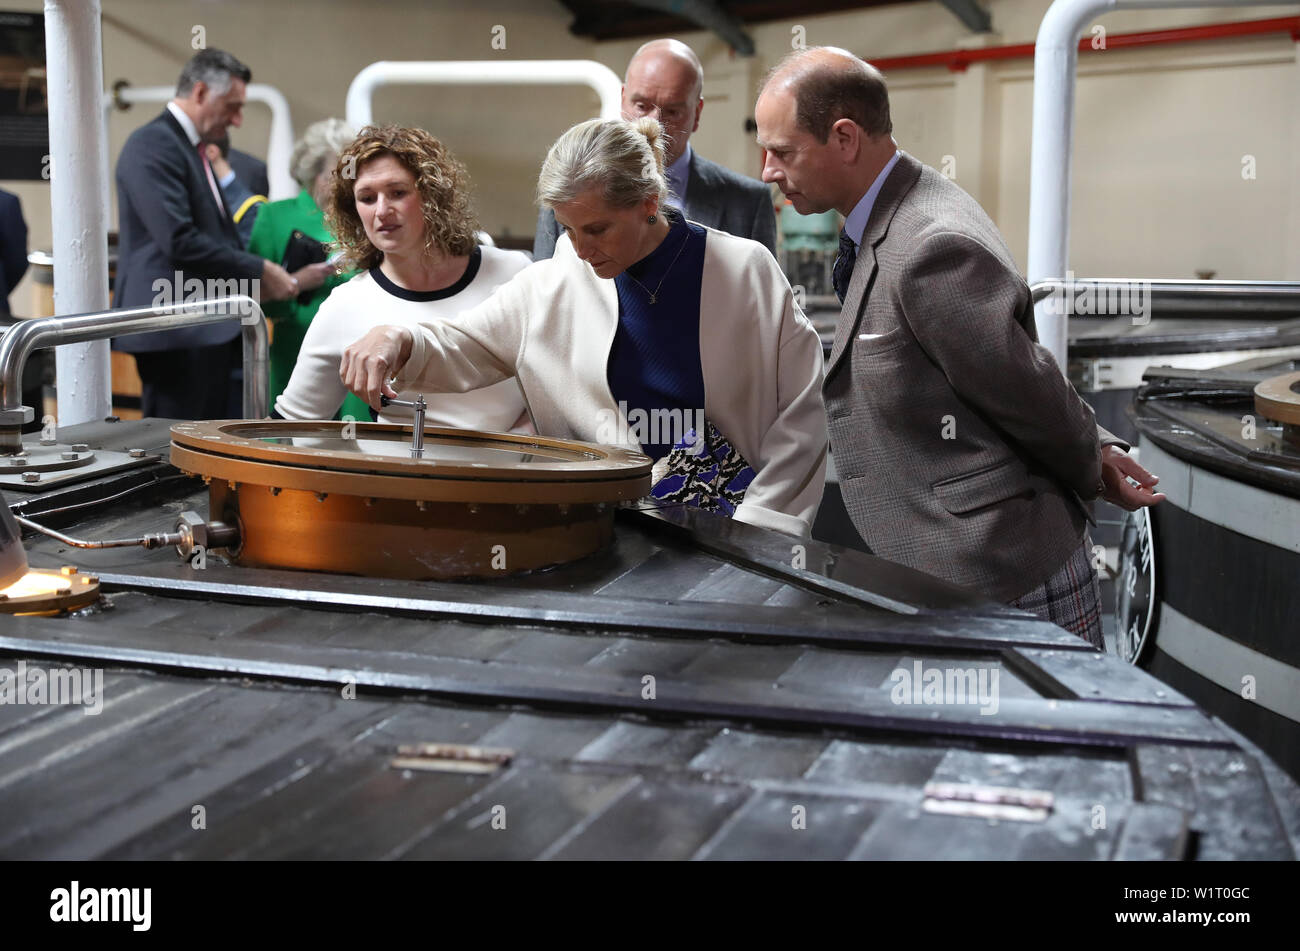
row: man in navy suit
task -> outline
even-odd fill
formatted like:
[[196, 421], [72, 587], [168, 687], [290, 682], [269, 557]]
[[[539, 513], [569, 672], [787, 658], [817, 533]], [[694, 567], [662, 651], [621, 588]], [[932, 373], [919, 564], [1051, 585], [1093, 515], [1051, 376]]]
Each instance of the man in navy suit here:
[[[294, 278], [276, 264], [244, 250], [202, 145], [219, 140], [230, 126], [240, 126], [250, 70], [229, 53], [209, 48], [195, 55], [182, 70], [175, 95], [161, 115], [130, 135], [115, 168], [119, 202], [119, 251], [114, 298], [114, 307], [147, 306], [258, 291], [263, 299], [285, 299], [297, 292]], [[143, 385], [142, 410], [145, 416], [186, 419], [230, 418], [242, 415], [238, 370], [242, 364], [239, 321], [232, 320], [216, 324], [119, 338], [116, 347], [135, 354]]]
[[[28, 268], [27, 243], [28, 229], [23, 216], [19, 197], [0, 188], [0, 336], [15, 322], [11, 317], [8, 299]], [[22, 383], [23, 403], [36, 408], [35, 420], [23, 428], [28, 432], [40, 429], [43, 384], [49, 351], [39, 351], [26, 362]]]
[[[691, 134], [698, 129], [704, 104], [702, 96], [703, 72], [699, 59], [690, 47], [676, 40], [662, 39], [649, 42], [640, 47], [629, 63], [622, 88], [622, 115], [630, 121], [649, 115], [660, 121], [667, 137], [665, 145], [665, 171], [671, 194], [669, 202], [682, 209], [689, 220], [739, 236], [759, 241], [775, 254], [776, 242], [776, 221], [771, 193], [768, 186], [701, 157], [688, 145]], [[534, 246], [534, 259], [551, 258], [561, 231], [551, 210], [543, 209], [539, 217]]]
[[229, 140], [227, 136], [226, 141], [226, 159], [240, 181], [254, 194], [269, 196], [270, 191], [267, 164], [255, 156], [229, 146]]
[[18, 197], [0, 188], [0, 316], [10, 313], [8, 298], [27, 269], [27, 228]]
[[267, 193], [249, 187], [249, 179], [238, 173], [233, 164], [235, 150], [229, 147], [229, 138], [225, 137], [220, 143], [205, 144], [205, 153], [219, 184], [223, 200], [235, 223], [242, 246], [248, 247], [260, 204], [268, 202]]

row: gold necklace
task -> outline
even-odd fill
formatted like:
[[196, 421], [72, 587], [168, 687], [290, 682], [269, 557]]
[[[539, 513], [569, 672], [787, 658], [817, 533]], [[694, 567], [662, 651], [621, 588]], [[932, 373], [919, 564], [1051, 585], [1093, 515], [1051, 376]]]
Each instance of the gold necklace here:
[[688, 225], [686, 235], [682, 242], [676, 255], [653, 292], [652, 292], [627, 269], [624, 273], [648, 294], [649, 302], [653, 306], [657, 301], [657, 295], [672, 268], [675, 264], [683, 250], [691, 235]]

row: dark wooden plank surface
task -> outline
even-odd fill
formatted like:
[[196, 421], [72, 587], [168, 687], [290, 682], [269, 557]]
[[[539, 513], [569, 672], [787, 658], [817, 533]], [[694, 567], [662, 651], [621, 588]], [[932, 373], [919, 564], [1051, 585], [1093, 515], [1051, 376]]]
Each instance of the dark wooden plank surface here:
[[[605, 650], [580, 667], [545, 660], [528, 664], [409, 651], [391, 655], [384, 650], [381, 632], [360, 632], [349, 646], [321, 645], [283, 637], [211, 637], [188, 624], [153, 622], [140, 626], [117, 614], [112, 631], [93, 619], [17, 618], [0, 640], [0, 650], [98, 658], [213, 674], [233, 674], [370, 687], [492, 702], [585, 706], [594, 709], [640, 712], [657, 717], [728, 717], [806, 729], [834, 728], [867, 731], [939, 732], [954, 736], [1003, 736], [1048, 743], [1126, 745], [1137, 740], [1227, 746], [1232, 742], [1198, 709], [1001, 696], [994, 709], [973, 702], [926, 704], [896, 701], [887, 672], [894, 659], [849, 653], [837, 659], [822, 649], [808, 649], [777, 682], [706, 677], [686, 671], [707, 652], [706, 645], [672, 640], [623, 639], [609, 642]], [[769, 648], [733, 645], [738, 657]], [[1015, 676], [1003, 668], [1001, 677], [1011, 689]], [[653, 697], [646, 688], [647, 677], [655, 677]]]
[[[8, 749], [29, 764], [55, 752], [61, 759], [0, 786], [0, 857], [320, 858], [339, 857], [670, 858], [1109, 857], [1133, 805], [1129, 766], [1120, 751], [1029, 751], [929, 738], [887, 743], [746, 729], [716, 722], [670, 725], [602, 714], [513, 712], [436, 702], [366, 697], [345, 700], [337, 689], [189, 678], [109, 670], [101, 718], [62, 708], [63, 727]], [[1057, 807], [1047, 822], [1035, 823], [930, 815], [921, 811], [922, 789], [929, 780], [976, 782], [1053, 792]], [[1204, 784], [1209, 766], [1195, 755], [1226, 756], [1216, 769], [1238, 778], [1229, 793], [1251, 813], [1252, 771], [1232, 766], [1232, 751], [1177, 749], [1192, 757], [1186, 784], [1166, 783], [1158, 792], [1200, 818], [1192, 823], [1202, 858], [1235, 853], [1242, 828], [1216, 820], [1224, 804]], [[422, 742], [501, 744], [517, 750], [512, 763], [482, 777], [398, 769], [390, 765], [399, 745]], [[1170, 837], [1165, 826], [1129, 834], [1121, 851], [1149, 853]], [[1286, 838], [1274, 835], [1249, 844], [1255, 857], [1284, 857]], [[1106, 806], [1107, 828], [1092, 829], [1093, 803]], [[205, 829], [192, 825], [195, 805], [205, 807]]]
[[[687, 512], [621, 512], [611, 550], [557, 570], [477, 584], [420, 583], [238, 568], [215, 559], [200, 573], [165, 551], [117, 550], [70, 553], [49, 539], [30, 543], [35, 564], [79, 563], [104, 575], [111, 602], [68, 618], [15, 618], [0, 628], [0, 657], [53, 666], [66, 661], [107, 668], [103, 713], [0, 705], [0, 857], [208, 857], [808, 858], [963, 857], [1104, 858], [1187, 851], [1194, 857], [1292, 858], [1300, 803], [1278, 793], [1237, 739], [1173, 691], [1052, 626], [882, 561], [810, 543], [801, 568], [783, 537]], [[49, 515], [88, 538], [166, 530], [183, 507], [207, 511], [203, 491], [174, 480], [94, 508]], [[923, 788], [931, 780], [1049, 792], [1054, 808], [1042, 823], [925, 813]], [[892, 674], [914, 666], [998, 674], [997, 712], [972, 703], [897, 703]], [[392, 767], [399, 744], [468, 743], [512, 748], [511, 764], [483, 776]], [[81, 504], [91, 495], [61, 490], [28, 503]], [[130, 428], [96, 427], [130, 443]], [[207, 828], [194, 828], [194, 807], [203, 806]], [[655, 677], [656, 698], [643, 696], [646, 675]]]

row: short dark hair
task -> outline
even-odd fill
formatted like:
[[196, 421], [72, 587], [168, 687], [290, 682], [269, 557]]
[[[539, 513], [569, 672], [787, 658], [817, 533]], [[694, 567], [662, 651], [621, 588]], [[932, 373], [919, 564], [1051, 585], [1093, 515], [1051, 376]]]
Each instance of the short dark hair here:
[[858, 60], [861, 68], [839, 68], [814, 61], [807, 65], [803, 63], [810, 50], [801, 50], [789, 55], [770, 72], [764, 85], [779, 73], [790, 72], [793, 77], [791, 88], [796, 101], [796, 120], [799, 126], [814, 136], [820, 143], [825, 143], [835, 122], [845, 118], [851, 119], [873, 138], [890, 134], [892, 130], [888, 94], [883, 73], [864, 61]]
[[251, 70], [230, 53], [214, 48], [207, 48], [199, 52], [186, 63], [181, 72], [176, 89], [176, 97], [185, 98], [190, 95], [196, 83], [201, 81], [219, 95], [224, 94], [229, 88], [233, 78], [238, 78], [246, 84], [251, 81]]

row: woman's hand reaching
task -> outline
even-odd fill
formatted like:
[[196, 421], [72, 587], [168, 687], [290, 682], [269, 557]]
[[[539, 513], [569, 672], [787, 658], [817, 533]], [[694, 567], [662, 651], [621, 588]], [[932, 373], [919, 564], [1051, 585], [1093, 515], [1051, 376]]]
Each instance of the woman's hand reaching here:
[[381, 397], [397, 398], [398, 393], [390, 384], [409, 359], [413, 343], [413, 332], [407, 328], [390, 325], [383, 325], [373, 329], [345, 350], [340, 365], [340, 378], [346, 387], [375, 409], [382, 405]]

